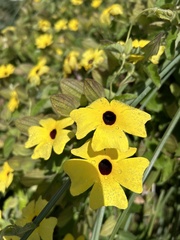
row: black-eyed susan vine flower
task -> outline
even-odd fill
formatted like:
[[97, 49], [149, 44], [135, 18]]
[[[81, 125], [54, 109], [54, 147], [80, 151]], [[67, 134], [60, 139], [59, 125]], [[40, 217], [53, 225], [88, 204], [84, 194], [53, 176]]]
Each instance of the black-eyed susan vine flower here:
[[35, 43], [35, 45], [38, 47], [36, 48], [43, 49], [44, 49], [49, 46], [53, 43], [53, 38], [52, 34], [44, 34], [40, 35], [40, 36], [36, 38]]
[[8, 108], [10, 112], [13, 112], [18, 108], [19, 104], [19, 99], [17, 91], [13, 90], [14, 91], [11, 91], [10, 95], [10, 99], [7, 105], [7, 109]]
[[71, 0], [71, 3], [74, 5], [81, 5], [83, 2], [83, 0]]
[[96, 152], [105, 148], [116, 148], [122, 151], [127, 151], [128, 147], [128, 139], [124, 132], [141, 137], [146, 137], [145, 123], [152, 118], [148, 113], [141, 110], [135, 108], [123, 103], [113, 99], [110, 103], [106, 98], [100, 98], [89, 105], [89, 106], [73, 110], [70, 114], [71, 118], [76, 122], [77, 126], [77, 130], [76, 135], [77, 139], [81, 139], [87, 135], [91, 131], [95, 130], [92, 140], [92, 147]]
[[74, 19], [76, 18], [69, 20], [68, 25], [69, 30], [73, 31], [77, 31], [79, 27], [79, 23], [78, 19]]
[[97, 8], [102, 4], [102, 0], [92, 0], [91, 5], [93, 8]]
[[42, 19], [41, 18], [38, 22], [38, 27], [41, 31], [46, 32], [51, 28], [51, 24], [48, 20]]
[[80, 68], [79, 65], [78, 58], [80, 54], [78, 51], [71, 51], [66, 57], [63, 64], [63, 71], [65, 76], [69, 75], [70, 74], [74, 71], [76, 71]]
[[92, 49], [88, 49], [82, 54], [82, 58], [80, 62], [80, 66], [85, 68], [86, 71], [92, 69], [92, 68], [96, 68], [101, 65], [104, 61], [106, 57], [106, 56], [103, 50], [95, 49], [94, 49], [90, 48]]
[[121, 5], [119, 4], [114, 4], [110, 6], [103, 11], [100, 17], [101, 24], [102, 23], [106, 25], [110, 25], [111, 23], [111, 17], [113, 16], [122, 15], [123, 13], [123, 9]]
[[66, 30], [68, 27], [68, 20], [66, 19], [61, 19], [57, 21], [54, 26], [55, 31], [58, 32], [62, 30]]
[[93, 151], [91, 144], [91, 140], [88, 140], [84, 145], [77, 149], [72, 149], [71, 151], [73, 155], [83, 158], [81, 159], [71, 159], [66, 161], [63, 165], [64, 170], [69, 176], [71, 180], [71, 184], [70, 191], [73, 196], [79, 195], [84, 192], [92, 186], [92, 189], [90, 195], [90, 206], [92, 209], [96, 209], [102, 206], [115, 206], [119, 208], [124, 209], [128, 207], [128, 202], [122, 186], [132, 191], [137, 193], [141, 193], [143, 189], [142, 186], [142, 179], [144, 171], [149, 165], [149, 161], [145, 158], [141, 157], [128, 158], [136, 152], [136, 148], [130, 148], [125, 152], [121, 152], [115, 149], [104, 149], [98, 152]]
[[14, 170], [9, 166], [8, 162], [4, 162], [3, 166], [1, 167], [0, 168], [0, 192], [5, 193], [5, 190], [9, 187], [13, 180], [13, 172]]
[[66, 144], [73, 136], [74, 134], [69, 130], [63, 128], [65, 128], [73, 124], [73, 120], [70, 118], [65, 118], [57, 121], [51, 118], [46, 118], [48, 119], [41, 119], [38, 123], [42, 126], [32, 126], [28, 129], [29, 137], [25, 145], [26, 148], [30, 148], [36, 145], [37, 145], [34, 150], [32, 157], [32, 159], [45, 158], [43, 159], [48, 160], [50, 157], [52, 150], [53, 149], [56, 154], [61, 154], [63, 151]]
[[1, 65], [0, 68], [0, 78], [6, 78], [10, 76], [10, 75], [14, 73], [15, 68], [12, 64], [9, 64], [5, 65]]
[[[157, 54], [151, 56], [149, 59], [153, 64], [158, 64], [159, 62], [159, 60], [161, 56], [164, 52], [165, 50], [165, 46], [161, 45], [158, 50]], [[147, 45], [150, 41], [148, 40], [138, 40], [136, 39], [132, 41], [132, 47], [135, 49], [141, 48], [139, 49], [141, 49]], [[130, 54], [129, 59], [132, 63], [136, 63], [144, 59], [144, 56], [141, 54]], [[120, 41], [119, 43], [122, 45], [124, 45], [124, 42]]]
[[30, 71], [28, 75], [28, 80], [34, 85], [40, 85], [41, 81], [40, 77], [45, 74], [49, 72], [49, 68], [46, 64], [46, 59], [44, 58], [42, 58]]
[[[48, 203], [47, 200], [41, 198], [41, 195], [36, 202], [35, 200], [34, 200], [29, 203], [22, 211], [22, 217], [16, 221], [16, 225], [19, 226], [24, 226], [28, 223], [32, 222], [39, 214], [42, 210], [47, 204]], [[39, 225], [28, 238], [28, 240], [52, 240], [53, 238], [53, 232], [55, 227], [57, 223], [57, 219], [54, 217], [50, 217], [48, 218], [44, 218], [40, 224]]]

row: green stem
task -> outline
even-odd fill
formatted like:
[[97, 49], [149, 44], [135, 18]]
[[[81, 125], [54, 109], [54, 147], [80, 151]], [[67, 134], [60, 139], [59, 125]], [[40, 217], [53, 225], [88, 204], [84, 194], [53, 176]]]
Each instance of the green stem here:
[[91, 240], [98, 240], [99, 238], [101, 228], [104, 215], [105, 209], [105, 207], [102, 207], [98, 210], [97, 215], [96, 221], [95, 223], [92, 234]]
[[[180, 118], [180, 108], [179, 108], [174, 117], [169, 125], [162, 138], [159, 145], [158, 145], [152, 158], [149, 166], [144, 175], [143, 182], [144, 183], [148, 176], [155, 163], [165, 144], [169, 136], [172, 132], [173, 130]], [[129, 201], [128, 207], [126, 210], [125, 209], [121, 215], [119, 215], [117, 222], [109, 239], [110, 240], [114, 240], [114, 238], [120, 227], [122, 227], [123, 224], [125, 219], [126, 219], [129, 214], [131, 206], [133, 203], [136, 195], [137, 194], [133, 193], [130, 198]]]
[[[37, 228], [41, 221], [47, 216], [50, 211], [54, 206], [56, 203], [61, 197], [64, 193], [70, 186], [70, 179], [68, 179], [64, 184], [55, 194], [50, 200], [40, 213], [35, 219], [33, 222], [35, 224], [36, 228]], [[20, 239], [22, 240], [26, 240], [31, 234], [35, 229], [31, 229], [33, 230], [30, 230], [24, 234], [24, 236]]]

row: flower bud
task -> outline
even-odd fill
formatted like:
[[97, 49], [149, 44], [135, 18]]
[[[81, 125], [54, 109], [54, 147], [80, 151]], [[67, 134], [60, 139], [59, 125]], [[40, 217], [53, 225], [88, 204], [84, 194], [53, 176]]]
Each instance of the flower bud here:
[[101, 84], [96, 81], [92, 79], [85, 79], [84, 84], [84, 94], [86, 97], [88, 101], [92, 102], [99, 98], [104, 97], [104, 90]]

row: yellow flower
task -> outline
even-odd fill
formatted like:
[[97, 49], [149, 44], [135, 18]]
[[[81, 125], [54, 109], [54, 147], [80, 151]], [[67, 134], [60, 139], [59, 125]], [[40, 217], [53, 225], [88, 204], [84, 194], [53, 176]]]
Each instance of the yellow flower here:
[[44, 32], [48, 31], [50, 29], [51, 25], [51, 23], [47, 20], [42, 19], [40, 20], [39, 20], [38, 24], [38, 28]]
[[79, 65], [78, 60], [79, 52], [75, 51], [71, 51], [67, 56], [64, 61], [63, 67], [64, 75], [66, 75], [71, 74], [73, 70], [77, 70], [79, 69]]
[[10, 112], [14, 112], [15, 110], [16, 109], [17, 109], [19, 105], [19, 101], [17, 92], [14, 90], [10, 93], [10, 97], [11, 96], [7, 106], [10, 111]]
[[43, 49], [51, 45], [53, 41], [52, 37], [53, 38], [54, 37], [50, 34], [43, 34], [41, 35], [37, 38], [36, 39], [35, 43], [37, 47], [37, 48], [42, 49]]
[[68, 23], [68, 28], [73, 31], [77, 31], [79, 27], [79, 21], [78, 20], [74, 18], [75, 19], [71, 19]]
[[74, 5], [81, 5], [83, 2], [83, 0], [71, 0], [71, 3]]
[[0, 192], [5, 193], [5, 190], [9, 187], [12, 182], [13, 178], [13, 169], [9, 166], [8, 162], [4, 162], [3, 166], [0, 169]]
[[61, 19], [56, 22], [54, 27], [56, 32], [58, 32], [62, 30], [66, 30], [67, 28], [68, 21], [65, 19]]
[[[159, 60], [161, 56], [164, 52], [165, 50], [165, 46], [160, 46], [157, 54], [150, 57], [149, 60], [154, 64], [158, 64], [159, 62]], [[146, 46], [150, 41], [148, 40], [139, 40], [135, 39], [132, 43], [132, 46], [135, 48], [142, 48]], [[129, 58], [131, 62], [136, 63], [144, 58], [144, 56], [139, 54], [131, 54]]]
[[[34, 200], [29, 203], [22, 211], [22, 217], [16, 221], [16, 225], [20, 226], [24, 226], [28, 223], [32, 222], [33, 221], [35, 217], [37, 217], [42, 210], [47, 204], [48, 202], [40, 197], [39, 197], [37, 201], [35, 202]], [[57, 223], [57, 219], [54, 217], [50, 217], [48, 218], [44, 218], [37, 228], [36, 228], [28, 238], [28, 240], [52, 240], [53, 238], [53, 232], [55, 227]]]
[[95, 151], [99, 151], [105, 148], [116, 148], [122, 151], [127, 151], [128, 147], [128, 141], [126, 136], [124, 132], [141, 137], [146, 137], [145, 123], [152, 118], [148, 113], [132, 107], [116, 100], [112, 100], [111, 102], [104, 98], [100, 98], [89, 105], [89, 106], [73, 110], [70, 114], [71, 118], [76, 122], [77, 126], [77, 130], [76, 135], [77, 139], [81, 139], [87, 135], [91, 131], [95, 130], [92, 141], [92, 147]]
[[40, 83], [40, 76], [41, 76], [49, 72], [49, 67], [44, 64], [46, 64], [46, 60], [47, 59], [43, 58], [37, 63], [37, 65], [32, 68], [29, 73], [28, 76], [29, 81], [34, 85], [39, 85]]
[[[68, 235], [67, 233], [63, 239], [64, 240], [75, 240], [75, 239], [73, 236], [72, 234], [68, 233]], [[77, 240], [85, 240], [84, 236], [82, 235], [77, 238], [76, 239]]]
[[111, 21], [111, 16], [114, 16], [123, 14], [123, 9], [121, 5], [117, 4], [114, 4], [104, 10], [101, 15], [100, 18], [100, 20], [103, 24], [110, 25]]
[[103, 0], [92, 0], [91, 5], [93, 8], [97, 8], [101, 5], [102, 1]]
[[71, 184], [70, 191], [73, 196], [79, 195], [84, 192], [92, 186], [92, 189], [90, 195], [90, 206], [93, 210], [103, 206], [115, 206], [119, 208], [124, 209], [128, 207], [128, 202], [122, 186], [134, 192], [138, 193], [142, 193], [142, 179], [144, 171], [150, 163], [146, 158], [141, 157], [127, 158], [132, 155], [136, 152], [136, 148], [129, 148], [127, 152], [120, 152], [115, 149], [104, 149], [98, 152], [94, 152], [91, 146], [91, 140], [88, 140], [84, 145], [77, 149], [71, 150], [72, 154], [84, 159], [71, 159], [66, 161], [63, 165], [63, 169], [69, 176], [71, 180]]
[[92, 68], [96, 68], [100, 65], [102, 64], [105, 59], [105, 54], [103, 50], [93, 49], [89, 49], [85, 51], [82, 56], [82, 61], [81, 59], [80, 65], [85, 68], [86, 71]]
[[63, 54], [63, 50], [59, 48], [58, 48], [55, 50], [57, 55], [62, 55]]
[[13, 73], [15, 69], [13, 65], [12, 64], [9, 64], [5, 65], [1, 65], [0, 68], [0, 78], [4, 78], [9, 77], [12, 73], [13, 75]]
[[37, 145], [34, 150], [34, 152], [32, 156], [32, 159], [44, 158], [46, 160], [50, 158], [51, 153], [52, 149], [53, 149], [56, 154], [61, 154], [67, 142], [73, 137], [73, 133], [69, 130], [65, 129], [67, 126], [72, 125], [73, 121], [71, 118], [66, 118], [57, 121], [51, 118], [47, 118], [49, 119], [43, 119], [38, 123], [42, 126], [31, 126], [28, 131], [29, 135], [29, 138], [25, 145], [26, 148], [30, 148], [36, 145]]

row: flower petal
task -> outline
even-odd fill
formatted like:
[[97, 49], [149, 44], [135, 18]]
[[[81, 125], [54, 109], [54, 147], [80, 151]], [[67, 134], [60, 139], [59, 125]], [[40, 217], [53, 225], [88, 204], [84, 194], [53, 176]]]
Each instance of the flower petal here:
[[60, 154], [62, 153], [67, 142], [74, 136], [73, 132], [72, 132], [69, 130], [60, 130], [62, 131], [58, 131], [55, 139], [53, 145], [53, 149], [55, 153]]
[[98, 127], [95, 132], [92, 139], [92, 147], [94, 150], [95, 151], [99, 151], [105, 148], [116, 148], [123, 152], [127, 151], [129, 147], [128, 144], [128, 140], [124, 132], [120, 129], [115, 127], [102, 125]]
[[109, 181], [109, 178], [103, 181], [103, 183], [97, 182], [94, 185], [91, 191], [90, 196], [90, 206], [92, 209], [96, 209], [103, 206], [115, 206], [119, 208], [123, 209], [127, 208], [128, 204], [128, 202], [125, 194], [124, 191], [120, 185], [116, 182], [112, 180], [113, 181]]
[[135, 135], [141, 137], [145, 137], [147, 136], [145, 127], [145, 123], [152, 118], [151, 117], [148, 113], [147, 113], [143, 111], [132, 107], [120, 102], [116, 100], [112, 100], [110, 104], [111, 104], [113, 110], [116, 114], [117, 115], [117, 119], [116, 124], [124, 131], [130, 134]]
[[73, 119], [69, 117], [70, 118], [65, 118], [61, 120], [57, 121], [56, 129], [58, 130], [61, 129], [66, 128], [68, 126], [72, 125], [74, 121], [73, 120]]
[[53, 240], [53, 232], [55, 227], [57, 223], [57, 219], [54, 217], [49, 217], [51, 218], [47, 218], [43, 219], [43, 220], [40, 224], [38, 228], [39, 236], [40, 234], [41, 239], [46, 240]]
[[93, 185], [93, 184], [96, 180], [98, 175], [97, 171], [92, 164], [87, 161], [83, 160], [76, 159], [72, 159], [65, 162], [64, 161], [63, 167], [64, 171], [68, 174], [71, 180], [71, 184], [70, 191], [73, 196], [79, 195], [80, 194], [84, 192]]
[[56, 127], [56, 120], [55, 120], [51, 118], [46, 118], [48, 119], [41, 119], [39, 122], [40, 125], [48, 130], [50, 130], [50, 131]]
[[31, 157], [32, 159], [45, 158], [43, 159], [48, 160], [50, 157], [52, 149], [52, 143], [54, 142], [50, 141], [52, 142], [43, 142], [37, 145], [34, 150], [33, 155]]
[[77, 130], [76, 135], [77, 139], [80, 139], [84, 137], [90, 132], [97, 128], [103, 122], [102, 115], [104, 111], [107, 111], [108, 106], [109, 108], [109, 103], [106, 98], [101, 98], [95, 101], [87, 107], [74, 110], [70, 113], [71, 118], [77, 123]]
[[30, 127], [28, 131], [29, 133], [29, 137], [25, 144], [26, 149], [27, 148], [30, 148], [38, 144], [47, 139], [49, 139], [49, 132], [45, 129], [39, 126], [33, 126], [31, 127]]
[[148, 166], [149, 165], [149, 161], [145, 158], [141, 157], [134, 157], [136, 158], [131, 158], [120, 160], [117, 163], [118, 167], [116, 168], [117, 170], [115, 174], [114, 175], [114, 179], [120, 183], [120, 185], [121, 185], [130, 190], [137, 193], [141, 193], [142, 191], [142, 179], [144, 171]]

